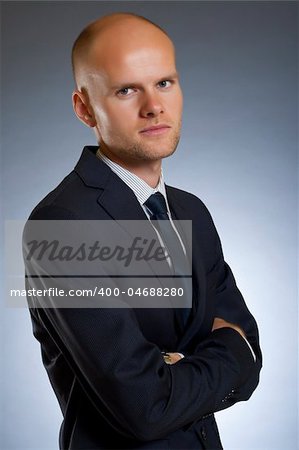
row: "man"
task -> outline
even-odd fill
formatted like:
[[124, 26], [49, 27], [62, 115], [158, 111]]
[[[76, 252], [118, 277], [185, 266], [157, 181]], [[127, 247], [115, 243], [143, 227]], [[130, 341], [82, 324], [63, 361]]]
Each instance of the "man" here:
[[[201, 201], [191, 194], [165, 185], [161, 169], [161, 160], [174, 152], [179, 142], [182, 110], [182, 96], [175, 64], [175, 51], [169, 36], [157, 26], [144, 18], [130, 14], [114, 14], [100, 19], [90, 25], [80, 34], [73, 47], [73, 67], [76, 85], [73, 95], [74, 110], [79, 119], [94, 130], [100, 147], [85, 147], [76, 168], [32, 211], [31, 220], [130, 220], [147, 220], [157, 231], [157, 235], [166, 248], [170, 234], [174, 234], [172, 241], [182, 261], [187, 256], [187, 242], [171, 219], [192, 220], [192, 308], [183, 320], [177, 309], [147, 308], [42, 308], [38, 302], [30, 309], [34, 334], [41, 344], [43, 360], [64, 416], [60, 434], [60, 449], [222, 449], [214, 417], [215, 412], [249, 398], [257, 385], [261, 363], [257, 326], [236, 286], [232, 273], [223, 259], [221, 245], [210, 215]], [[170, 239], [167, 264], [176, 271], [178, 258], [172, 255]], [[154, 195], [163, 210], [157, 213], [151, 201]], [[160, 219], [168, 230], [166, 234], [154, 224]], [[27, 277], [27, 287], [34, 285], [34, 278]]]

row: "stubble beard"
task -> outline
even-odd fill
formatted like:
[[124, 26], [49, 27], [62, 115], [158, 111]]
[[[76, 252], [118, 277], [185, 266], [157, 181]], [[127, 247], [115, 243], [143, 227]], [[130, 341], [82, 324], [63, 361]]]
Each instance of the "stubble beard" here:
[[159, 138], [157, 141], [147, 142], [124, 143], [117, 153], [119, 157], [125, 160], [138, 161], [153, 161], [160, 160], [167, 157], [171, 156], [176, 150], [180, 140], [180, 134], [181, 126], [179, 125], [173, 134], [169, 138], [169, 142], [163, 143], [159, 143]]

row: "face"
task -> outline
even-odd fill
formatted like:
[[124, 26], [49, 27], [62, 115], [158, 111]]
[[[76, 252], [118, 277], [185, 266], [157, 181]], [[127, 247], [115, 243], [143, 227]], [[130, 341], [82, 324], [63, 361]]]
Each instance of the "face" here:
[[130, 34], [127, 38], [115, 40], [115, 33], [110, 40], [105, 42], [105, 49], [95, 42], [91, 52], [93, 62], [87, 72], [86, 85], [91, 110], [95, 120], [94, 125], [101, 149], [106, 155], [117, 162], [133, 163], [137, 164], [146, 161], [157, 161], [172, 154], [176, 149], [180, 136], [182, 108], [182, 95], [176, 70], [174, 49], [172, 43], [163, 33], [155, 29], [152, 34], [140, 42], [140, 35], [136, 45], [136, 36]]

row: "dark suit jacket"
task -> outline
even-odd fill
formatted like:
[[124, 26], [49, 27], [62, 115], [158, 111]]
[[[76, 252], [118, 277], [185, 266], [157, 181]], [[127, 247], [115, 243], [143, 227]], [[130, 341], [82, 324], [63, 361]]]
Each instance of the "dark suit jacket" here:
[[[46, 309], [35, 307], [30, 308], [34, 334], [40, 343], [43, 362], [65, 418], [60, 431], [59, 444], [61, 449], [222, 449], [213, 413], [249, 398], [258, 384], [261, 358], [256, 324], [236, 286], [231, 270], [224, 261], [220, 242], [211, 217], [203, 203], [194, 195], [166, 185], [170, 208], [174, 218], [192, 220], [193, 244], [192, 278], [193, 282], [193, 308], [190, 322], [185, 330], [180, 327], [173, 309], [100, 309]], [[145, 220], [145, 215], [133, 192], [95, 154], [97, 147], [85, 147], [76, 168], [31, 212], [30, 220], [51, 219], [92, 219], [103, 220], [124, 219]], [[211, 333], [213, 319], [217, 316], [240, 325], [244, 330], [257, 358], [256, 363], [246, 342], [234, 329], [224, 328]], [[184, 352], [185, 357], [173, 365], [166, 365], [161, 355], [161, 350]], [[27, 288], [32, 287], [33, 279], [27, 278]]]

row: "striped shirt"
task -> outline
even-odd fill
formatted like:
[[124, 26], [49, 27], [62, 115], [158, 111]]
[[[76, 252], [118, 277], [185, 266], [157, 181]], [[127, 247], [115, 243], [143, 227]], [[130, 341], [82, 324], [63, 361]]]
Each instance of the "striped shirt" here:
[[[163, 174], [162, 168], [159, 181], [155, 189], [150, 186], [142, 179], [133, 173], [111, 160], [105, 155], [101, 152], [99, 147], [96, 153], [97, 157], [110, 167], [113, 172], [121, 178], [124, 183], [133, 191], [136, 197], [144, 211], [149, 220], [150, 218], [150, 213], [148, 209], [144, 204], [147, 199], [154, 193], [159, 192], [164, 196], [166, 203], [168, 215], [172, 226], [177, 235], [180, 242], [182, 246], [184, 252], [186, 255], [186, 249], [176, 228], [171, 217], [169, 206], [167, 198]], [[162, 243], [161, 237], [156, 229], [159, 239], [160, 243]]]

